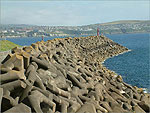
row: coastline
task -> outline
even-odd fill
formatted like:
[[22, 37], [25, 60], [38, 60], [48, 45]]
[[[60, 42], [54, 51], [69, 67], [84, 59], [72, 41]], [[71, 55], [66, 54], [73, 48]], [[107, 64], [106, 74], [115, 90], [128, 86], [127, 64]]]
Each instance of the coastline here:
[[116, 55], [106, 58], [102, 63], [103, 65], [104, 63], [107, 59], [115, 57], [128, 52], [132, 51], [133, 50], [128, 50], [126, 51], [125, 51]]
[[[91, 34], [79, 35], [70, 35], [70, 34], [59, 36], [43, 36], [46, 37], [46, 38], [53, 37], [76, 37], [83, 36], [87, 37], [88, 36], [92, 36], [96, 34], [95, 32], [95, 34]], [[106, 34], [103, 35], [122, 35], [135, 34], [150, 34], [150, 32], [133, 32], [131, 33], [118, 33]], [[0, 36], [0, 40], [4, 39], [7, 38], [5, 39], [10, 38], [28, 38], [32, 37], [37, 38], [41, 38], [42, 36], [31, 36], [27, 37], [29, 36], [25, 36], [21, 37], [23, 36], [15, 37], [10, 36], [10, 37], [1, 38]]]
[[[133, 51], [131, 50], [127, 50], [129, 51], [125, 51], [121, 53], [120, 53], [117, 55], [115, 55], [111, 57], [109, 57], [102, 62], [102, 65], [108, 69], [109, 70], [113, 72], [114, 74], [115, 72], [118, 77], [119, 74], [114, 71], [107, 68], [104, 64], [104, 63], [107, 59], [115, 57], [128, 52]], [[146, 95], [146, 93], [149, 93], [150, 95], [150, 90], [148, 89], [149, 88], [141, 87]], [[131, 84], [130, 84], [128, 85], [133, 85]]]

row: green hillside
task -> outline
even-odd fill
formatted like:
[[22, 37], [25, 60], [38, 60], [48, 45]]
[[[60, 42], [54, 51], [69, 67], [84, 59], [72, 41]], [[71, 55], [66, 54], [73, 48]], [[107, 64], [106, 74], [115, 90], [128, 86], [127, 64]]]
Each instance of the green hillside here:
[[0, 51], [7, 51], [17, 46], [20, 47], [21, 47], [21, 46], [7, 40], [0, 40]]
[[149, 22], [150, 22], [150, 21], [146, 20], [122, 20], [118, 21], [109, 22], [105, 23], [101, 23], [101, 25], [108, 25], [121, 24], [135, 24], [140, 23], [138, 24], [142, 23], [146, 22], [144, 23]]

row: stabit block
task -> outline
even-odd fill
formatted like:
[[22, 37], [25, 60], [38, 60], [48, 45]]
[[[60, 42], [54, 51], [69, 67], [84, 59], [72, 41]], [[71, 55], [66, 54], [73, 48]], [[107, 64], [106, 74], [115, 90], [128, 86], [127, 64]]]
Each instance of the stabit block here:
[[1, 63], [3, 64], [14, 55], [10, 53], [6, 56], [6, 57]]
[[32, 59], [32, 61], [37, 63], [39, 67], [46, 69], [48, 69], [50, 65], [48, 64], [49, 63], [44, 60], [41, 60], [35, 57], [32, 57], [31, 61]]
[[46, 47], [44, 45], [40, 43], [39, 45], [38, 43], [38, 49], [43, 52], [46, 50], [44, 48]]
[[49, 83], [48, 88], [57, 94], [65, 97], [70, 98], [70, 93], [61, 89], [50, 84]]
[[[0, 105], [2, 104], [1, 103], [3, 95], [3, 88], [0, 88]], [[0, 110], [1, 110], [1, 106], [0, 106]]]
[[26, 80], [26, 78], [24, 74], [24, 70], [18, 71], [12, 70], [4, 74], [0, 74], [1, 82], [3, 82], [13, 80], [21, 79]]
[[113, 42], [107, 38], [103, 37], [90, 36], [88, 37], [57, 39], [45, 42], [39, 42], [35, 43], [28, 47], [23, 47], [23, 49], [16, 47], [11, 50], [13, 54], [9, 54], [3, 61], [0, 67], [1, 72], [0, 77], [2, 84], [0, 90], [0, 100], [2, 107], [2, 112], [13, 112], [26, 113], [35, 112], [39, 113], [43, 112], [58, 113], [97, 113], [104, 113], [127, 112], [125, 113], [134, 112], [149, 112], [149, 104], [150, 96], [143, 93], [142, 89], [137, 88], [127, 84], [123, 82], [122, 76], [111, 76], [116, 75], [102, 65], [102, 61], [111, 56], [113, 56], [128, 50], [126, 48], [118, 44]]
[[31, 46], [26, 46], [28, 47], [23, 47], [23, 50], [28, 53], [31, 53], [32, 52], [34, 48]]
[[22, 51], [22, 49], [18, 47], [13, 47], [15, 48], [11, 49], [11, 52], [14, 53], [21, 53]]
[[1, 85], [1, 88], [5, 89], [3, 90], [13, 91], [14, 89], [19, 87], [24, 88], [26, 87], [26, 85], [23, 81], [19, 80], [18, 80], [11, 82]]
[[18, 70], [23, 70], [24, 68], [24, 66], [23, 57], [19, 55], [16, 55], [16, 59], [14, 63], [14, 68], [16, 68]]
[[41, 54], [39, 57], [42, 59], [44, 59], [48, 61], [49, 61], [49, 59], [47, 55], [45, 54]]
[[24, 63], [24, 67], [26, 70], [29, 65], [30, 61], [30, 59], [31, 55], [26, 52], [22, 52], [23, 59]]
[[150, 105], [149, 105], [143, 101], [139, 102], [138, 104], [144, 111], [149, 112], [150, 112]]
[[40, 92], [36, 90], [34, 91], [33, 92], [32, 90], [31, 95], [28, 96], [30, 102], [32, 107], [33, 107], [36, 112], [37, 113], [42, 113], [42, 111], [40, 107], [40, 103], [43, 102], [47, 104], [51, 107], [52, 111], [55, 112], [56, 106], [56, 104], [44, 95]]
[[38, 44], [34, 43], [30, 45], [35, 49], [35, 51], [39, 52], [37, 51], [39, 51]]
[[26, 105], [22, 103], [19, 104], [4, 112], [5, 113], [31, 113], [31, 108]]
[[96, 110], [93, 104], [87, 103], [82, 106], [81, 107], [76, 113], [86, 113], [84, 112], [91, 113], [96, 113]]
[[133, 106], [132, 108], [135, 112], [136, 113], [146, 113], [142, 108], [137, 105]]
[[1, 68], [4, 68], [12, 70], [18, 70], [19, 71], [24, 69], [23, 57], [19, 55], [15, 54], [10, 58], [3, 64], [2, 64]]

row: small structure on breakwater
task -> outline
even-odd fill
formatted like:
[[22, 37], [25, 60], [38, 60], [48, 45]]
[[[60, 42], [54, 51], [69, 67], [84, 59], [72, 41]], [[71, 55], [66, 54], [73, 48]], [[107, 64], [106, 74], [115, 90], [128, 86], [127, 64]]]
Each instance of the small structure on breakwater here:
[[97, 36], [99, 36], [99, 28], [97, 28]]

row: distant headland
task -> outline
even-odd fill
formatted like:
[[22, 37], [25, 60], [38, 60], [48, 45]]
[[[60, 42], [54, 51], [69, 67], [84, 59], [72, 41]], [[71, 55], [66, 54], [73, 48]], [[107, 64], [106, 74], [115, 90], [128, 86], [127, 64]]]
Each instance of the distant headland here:
[[0, 38], [7, 37], [11, 37], [9, 38], [16, 37], [38, 37], [45, 36], [43, 37], [60, 36], [72, 36], [91, 35], [91, 36], [96, 34], [96, 31], [98, 27], [100, 31], [100, 33], [107, 34], [120, 34], [137, 33], [150, 33], [150, 20], [123, 20], [121, 21], [116, 21], [105, 23], [92, 24], [88, 25], [78, 26], [40, 26], [34, 25], [16, 24], [2, 24], [0, 27], [0, 34], [2, 37]]

